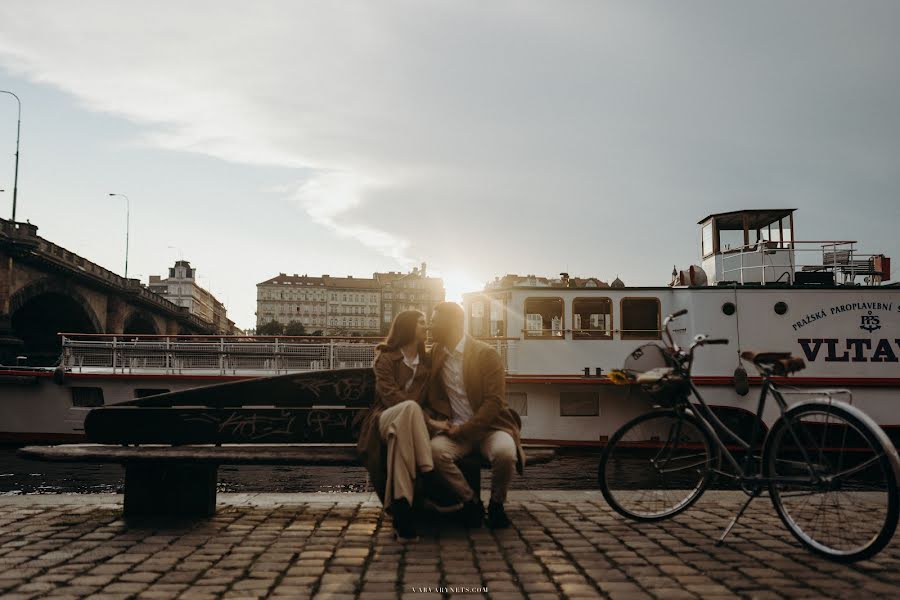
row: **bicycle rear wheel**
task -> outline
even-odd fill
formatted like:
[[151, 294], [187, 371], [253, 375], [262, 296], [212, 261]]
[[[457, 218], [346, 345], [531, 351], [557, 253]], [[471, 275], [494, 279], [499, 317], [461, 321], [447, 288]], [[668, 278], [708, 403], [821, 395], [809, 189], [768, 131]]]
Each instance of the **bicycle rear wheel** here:
[[671, 517], [687, 509], [701, 496], [718, 464], [718, 455], [706, 430], [693, 414], [666, 408], [642, 415], [627, 423], [612, 436], [602, 455], [598, 472], [598, 480], [603, 496], [613, 509], [624, 516], [637, 521], [656, 521]]
[[813, 403], [792, 406], [773, 426], [765, 442], [763, 464], [766, 477], [774, 479], [769, 483], [772, 502], [783, 523], [800, 542], [813, 552], [839, 562], [850, 562], [871, 557], [889, 542], [896, 528], [900, 506], [898, 483], [900, 464], [896, 451], [882, 430], [866, 415], [853, 407], [839, 403]]

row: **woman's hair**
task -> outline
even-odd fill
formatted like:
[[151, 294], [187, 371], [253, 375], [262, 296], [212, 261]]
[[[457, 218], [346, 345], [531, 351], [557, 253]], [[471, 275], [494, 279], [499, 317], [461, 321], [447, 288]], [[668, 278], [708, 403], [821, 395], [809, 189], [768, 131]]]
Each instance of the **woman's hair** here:
[[[415, 340], [416, 334], [416, 329], [418, 320], [425, 315], [417, 310], [406, 310], [397, 314], [392, 324], [385, 341], [378, 345], [376, 349], [378, 352], [387, 350], [395, 351]], [[418, 344], [418, 352], [421, 360], [425, 358], [425, 346], [423, 341]]]

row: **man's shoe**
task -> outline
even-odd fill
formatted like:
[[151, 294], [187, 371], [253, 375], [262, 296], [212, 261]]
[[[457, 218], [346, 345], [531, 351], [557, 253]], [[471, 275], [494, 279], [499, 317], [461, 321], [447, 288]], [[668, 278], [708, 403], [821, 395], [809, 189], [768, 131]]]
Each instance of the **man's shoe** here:
[[511, 523], [505, 511], [503, 503], [490, 502], [488, 509], [488, 515], [487, 519], [488, 527], [492, 529], [504, 529], [509, 527]]
[[395, 537], [398, 541], [405, 542], [418, 540], [417, 536], [413, 512], [408, 500], [403, 498], [394, 501], [391, 505], [390, 510], [393, 520], [393, 527], [395, 531]]
[[460, 512], [463, 526], [469, 528], [480, 528], [482, 525], [484, 517], [484, 507], [482, 502], [478, 499], [474, 499], [464, 503], [461, 511]]

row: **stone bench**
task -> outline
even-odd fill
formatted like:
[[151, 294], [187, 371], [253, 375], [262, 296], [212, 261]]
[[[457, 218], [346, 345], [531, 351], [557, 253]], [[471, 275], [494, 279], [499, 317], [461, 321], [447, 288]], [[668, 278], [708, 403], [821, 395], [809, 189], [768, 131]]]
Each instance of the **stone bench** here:
[[[233, 444], [211, 445], [151, 445], [129, 446], [105, 444], [67, 444], [54, 446], [30, 446], [19, 449], [18, 455], [23, 458], [42, 461], [88, 463], [117, 463], [125, 467], [124, 512], [125, 517], [166, 516], [208, 517], [215, 513], [218, 465], [359, 466], [355, 444]], [[480, 456], [474, 455], [463, 460], [461, 467], [472, 488], [480, 495], [480, 469], [490, 467]], [[539, 464], [553, 459], [556, 450], [551, 446], [526, 447], [528, 464]]]

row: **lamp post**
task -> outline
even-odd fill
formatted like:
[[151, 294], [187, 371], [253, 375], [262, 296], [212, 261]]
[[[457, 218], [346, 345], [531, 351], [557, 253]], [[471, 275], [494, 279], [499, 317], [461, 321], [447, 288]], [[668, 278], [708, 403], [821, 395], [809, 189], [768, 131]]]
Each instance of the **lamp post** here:
[[125, 272], [124, 277], [128, 279], [128, 264], [129, 244], [130, 222], [130, 203], [129, 199], [126, 195], [117, 193], [109, 193], [110, 197], [116, 196], [124, 198], [126, 202], [126, 242], [125, 265]]
[[21, 102], [18, 96], [13, 92], [4, 90], [0, 90], [0, 93], [8, 94], [12, 96], [16, 99], [18, 107], [17, 130], [17, 134], [15, 158], [15, 169], [13, 194], [12, 217], [12, 221], [15, 222], [16, 218], [17, 188], [19, 153], [20, 126], [21, 122]]

